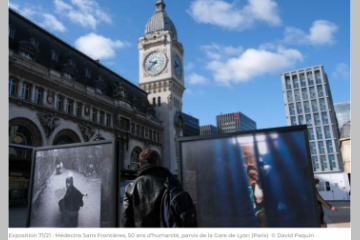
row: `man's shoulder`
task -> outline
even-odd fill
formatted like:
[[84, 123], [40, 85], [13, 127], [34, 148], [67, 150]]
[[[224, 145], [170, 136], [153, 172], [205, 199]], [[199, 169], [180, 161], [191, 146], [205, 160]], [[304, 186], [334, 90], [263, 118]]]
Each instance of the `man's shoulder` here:
[[136, 179], [129, 184], [127, 185], [134, 186], [140, 184], [147, 181], [165, 182], [167, 179], [171, 180], [175, 182], [179, 182], [178, 181], [170, 172], [168, 173], [164, 173], [149, 173], [138, 176]]
[[162, 176], [170, 174], [170, 171], [166, 168], [162, 166], [155, 164], [147, 164], [149, 165], [142, 166], [138, 171], [138, 177], [144, 175], [149, 175]]

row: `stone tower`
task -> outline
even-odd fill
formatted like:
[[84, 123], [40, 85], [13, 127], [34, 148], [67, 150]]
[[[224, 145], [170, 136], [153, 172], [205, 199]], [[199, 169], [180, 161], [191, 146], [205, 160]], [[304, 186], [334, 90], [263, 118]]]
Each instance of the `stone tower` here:
[[185, 89], [184, 84], [183, 60], [184, 52], [183, 46], [178, 40], [177, 32], [175, 26], [165, 11], [165, 3], [161, 0], [157, 0], [155, 12], [146, 25], [144, 36], [140, 38], [138, 43], [139, 55], [139, 86], [148, 93], [149, 102], [154, 106], [158, 118], [163, 121], [164, 131], [162, 138], [163, 147], [162, 158], [162, 165], [170, 169], [173, 174], [177, 174], [178, 170], [177, 151], [175, 142], [176, 136], [182, 136], [182, 119], [181, 115], [182, 103], [182, 96]]

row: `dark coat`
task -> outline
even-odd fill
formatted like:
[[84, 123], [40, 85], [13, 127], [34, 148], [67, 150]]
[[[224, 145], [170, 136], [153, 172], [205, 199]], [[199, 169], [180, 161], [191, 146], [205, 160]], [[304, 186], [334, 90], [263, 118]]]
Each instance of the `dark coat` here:
[[67, 190], [65, 195], [63, 199], [60, 200], [58, 204], [59, 204], [60, 211], [62, 214], [62, 222], [65, 228], [66, 227], [78, 227], [78, 217], [80, 208], [82, 207], [84, 203], [83, 202], [82, 197], [83, 199], [83, 194], [76, 188], [74, 186], [70, 186]]
[[123, 210], [122, 221], [124, 227], [160, 227], [160, 206], [162, 197], [165, 190], [165, 185], [164, 185], [166, 178], [173, 179], [176, 184], [181, 188], [180, 182], [176, 179], [173, 176], [169, 170], [158, 165], [149, 164], [142, 167], [138, 170], [137, 178], [126, 186], [123, 201]]
[[67, 211], [74, 212], [78, 212], [83, 205], [83, 195], [78, 189], [73, 186], [70, 186], [67, 190], [65, 196], [59, 202], [60, 211], [66, 210]]

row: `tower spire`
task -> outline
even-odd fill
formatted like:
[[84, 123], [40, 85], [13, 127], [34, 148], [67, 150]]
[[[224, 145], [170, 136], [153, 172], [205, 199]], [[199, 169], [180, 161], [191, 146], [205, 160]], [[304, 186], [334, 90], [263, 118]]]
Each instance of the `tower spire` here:
[[156, 12], [159, 11], [164, 11], [164, 10], [166, 6], [164, 2], [162, 1], [164, 0], [157, 0], [156, 5], [155, 3], [156, 8]]

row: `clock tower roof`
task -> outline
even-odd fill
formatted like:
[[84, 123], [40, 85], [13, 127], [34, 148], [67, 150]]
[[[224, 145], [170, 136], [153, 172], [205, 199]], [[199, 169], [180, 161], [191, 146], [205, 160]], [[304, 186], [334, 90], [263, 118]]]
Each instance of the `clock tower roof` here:
[[176, 37], [177, 36], [177, 32], [175, 26], [165, 11], [166, 4], [162, 1], [164, 0], [157, 0], [156, 5], [155, 3], [156, 9], [154, 15], [150, 18], [146, 26], [145, 31], [145, 35], [148, 34], [156, 32], [169, 31]]

